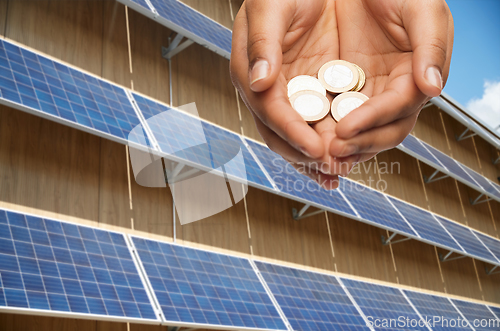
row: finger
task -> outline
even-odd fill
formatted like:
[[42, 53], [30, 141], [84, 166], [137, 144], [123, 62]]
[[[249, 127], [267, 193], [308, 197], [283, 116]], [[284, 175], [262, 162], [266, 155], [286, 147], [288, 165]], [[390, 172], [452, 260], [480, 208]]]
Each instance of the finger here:
[[416, 121], [418, 114], [414, 114], [406, 118], [395, 121], [391, 123], [362, 133], [348, 140], [336, 139], [331, 143], [329, 153], [336, 156], [343, 157], [350, 155], [363, 153], [364, 154], [375, 153], [392, 148], [400, 144], [412, 129]]
[[290, 145], [298, 151], [311, 158], [317, 159], [322, 157], [326, 151], [325, 145], [317, 132], [307, 124], [304, 120], [292, 107], [287, 96], [286, 87], [286, 83], [284, 77], [280, 75], [280, 79], [270, 88], [263, 92], [257, 93], [243, 89], [247, 105], [254, 115], [254, 119], [257, 118]]
[[[371, 98], [358, 108], [354, 110], [341, 120], [336, 127], [336, 133], [339, 138], [344, 139], [349, 139], [355, 136], [361, 132], [367, 131], [373, 128], [385, 125], [399, 119], [407, 117], [416, 112], [418, 112], [425, 102], [426, 98], [414, 83], [412, 73], [406, 73], [392, 80], [385, 91]], [[346, 152], [338, 151], [338, 154], [331, 154], [334, 156], [349, 155], [355, 152], [344, 151]]]
[[409, 1], [402, 13], [403, 22], [407, 22], [405, 25], [410, 41], [413, 52], [413, 71], [416, 84], [423, 93], [430, 97], [434, 97], [440, 95], [443, 85], [443, 74], [447, 74], [449, 68], [451, 52], [449, 52], [449, 31], [453, 29], [453, 23], [449, 19], [451, 14], [444, 0], [425, 0], [421, 1]]
[[249, 65], [249, 83], [252, 90], [256, 92], [264, 91], [274, 84], [280, 72], [282, 61], [282, 43], [286, 33], [292, 22], [295, 10], [294, 5], [283, 5], [283, 2], [278, 1], [258, 0], [246, 0], [245, 5], [248, 26], [247, 49]]

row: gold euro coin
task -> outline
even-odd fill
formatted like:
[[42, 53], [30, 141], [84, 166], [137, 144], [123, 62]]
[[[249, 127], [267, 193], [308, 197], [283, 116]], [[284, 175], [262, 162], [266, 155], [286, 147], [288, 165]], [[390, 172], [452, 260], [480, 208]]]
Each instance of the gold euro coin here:
[[358, 84], [354, 87], [352, 91], [358, 92], [364, 87], [366, 80], [366, 76], [362, 68], [355, 64], [352, 64], [358, 69], [359, 77]]
[[301, 91], [315, 91], [325, 96], [326, 96], [326, 90], [318, 79], [314, 77], [306, 75], [295, 76], [292, 80], [290, 80], [287, 86], [288, 90], [288, 96], [289, 98], [294, 94]]
[[326, 96], [318, 92], [314, 91], [300, 91], [293, 94], [290, 98], [290, 102], [292, 106], [302, 117], [306, 122], [311, 123], [315, 123], [320, 121], [327, 116], [330, 110], [330, 103]]
[[367, 96], [359, 92], [346, 92], [335, 97], [332, 103], [331, 108], [331, 113], [334, 119], [338, 122], [352, 111], [360, 106], [369, 99]]
[[326, 90], [331, 93], [338, 94], [353, 90], [358, 84], [360, 76], [358, 69], [352, 64], [346, 61], [340, 60], [337, 60], [328, 62], [322, 66], [318, 74], [318, 78]]

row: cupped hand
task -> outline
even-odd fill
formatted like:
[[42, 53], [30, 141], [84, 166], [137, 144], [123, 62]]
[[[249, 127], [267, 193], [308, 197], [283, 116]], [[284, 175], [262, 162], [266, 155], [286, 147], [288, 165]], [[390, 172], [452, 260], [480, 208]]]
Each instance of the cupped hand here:
[[431, 98], [440, 94], [448, 76], [453, 43], [453, 20], [445, 0], [336, 0], [336, 9], [340, 47], [340, 58], [360, 65], [365, 71], [367, 78], [366, 84], [362, 92], [371, 99], [353, 111], [338, 123], [335, 134], [328, 150], [332, 156], [343, 157], [354, 155], [365, 155], [379, 152], [396, 146], [411, 132], [422, 106]]
[[287, 81], [298, 75], [308, 75], [315, 76], [323, 64], [339, 57], [339, 45], [335, 9], [335, 1], [323, 0], [245, 0], [234, 22], [231, 61], [231, 75], [234, 83], [254, 118], [259, 132], [269, 147], [307, 175], [329, 189], [337, 187], [337, 174], [347, 174], [354, 160], [347, 159], [340, 162], [329, 155], [328, 149], [335, 133], [336, 124], [330, 116], [310, 127], [291, 106], [287, 96]]

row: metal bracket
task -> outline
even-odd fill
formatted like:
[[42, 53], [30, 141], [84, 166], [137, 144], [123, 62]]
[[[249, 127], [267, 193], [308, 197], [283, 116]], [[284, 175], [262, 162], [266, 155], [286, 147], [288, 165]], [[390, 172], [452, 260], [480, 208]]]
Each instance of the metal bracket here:
[[486, 273], [487, 275], [491, 275], [500, 274], [500, 270], [496, 272], [494, 271], [499, 268], [500, 268], [500, 266], [496, 265], [496, 266], [492, 267], [494, 268], [488, 269], [486, 266], [485, 270], [486, 268]]
[[386, 240], [384, 235], [381, 236], [383, 246], [384, 245], [391, 245], [411, 240], [411, 238], [406, 238], [393, 241], [393, 239], [399, 234], [395, 232], [387, 239]]
[[437, 170], [436, 169], [432, 175], [428, 177], [424, 175], [423, 178], [425, 183], [430, 183], [438, 181], [442, 179], [448, 178], [450, 176], [448, 175], [444, 175], [440, 177], [436, 178], [437, 174], [441, 171]]
[[184, 36], [178, 33], [168, 47], [162, 47], [162, 57], [168, 60], [169, 60], [176, 55], [194, 43], [192, 40], [188, 39], [181, 43], [182, 39], [183, 41]]
[[473, 200], [471, 197], [469, 200], [471, 204], [471, 205], [475, 205], [487, 202], [493, 200], [492, 198], [488, 197], [482, 200], [480, 199], [486, 194], [482, 193], [481, 193], [477, 198]]
[[461, 141], [475, 136], [478, 134], [474, 132], [468, 135], [466, 134], [470, 131], [472, 131], [468, 128], [466, 128], [462, 133], [460, 136], [455, 135], [455, 137], [457, 141]]
[[299, 210], [298, 212], [296, 208], [292, 208], [292, 213], [293, 219], [297, 221], [305, 218], [320, 214], [324, 212], [324, 210], [319, 209], [321, 210], [316, 211], [306, 214], [304, 213], [308, 210], [307, 209], [312, 205], [306, 204], [301, 208], [300, 212]]
[[167, 327], [167, 331], [179, 331], [180, 329], [180, 327]]
[[442, 254], [439, 254], [439, 258], [441, 262], [446, 262], [461, 259], [468, 257], [464, 255], [463, 255], [451, 258], [449, 257], [454, 253], [453, 251], [449, 251], [444, 257]]
[[497, 159], [492, 159], [494, 165], [496, 165], [500, 163], [500, 157], [499, 155]]

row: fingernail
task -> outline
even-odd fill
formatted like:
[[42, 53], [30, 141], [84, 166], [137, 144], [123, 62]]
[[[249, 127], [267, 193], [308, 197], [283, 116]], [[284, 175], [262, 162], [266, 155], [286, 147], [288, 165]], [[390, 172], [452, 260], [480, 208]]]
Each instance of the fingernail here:
[[265, 60], [258, 60], [253, 66], [253, 67], [250, 74], [251, 85], [261, 80], [266, 78], [269, 74], [269, 63]]
[[426, 80], [432, 85], [442, 90], [443, 83], [441, 74], [438, 68], [432, 66], [428, 68], [427, 69], [425, 75]]
[[353, 145], [346, 145], [343, 150], [340, 156], [343, 157], [349, 156], [355, 154], [357, 152], [358, 148], [357, 146]]
[[313, 158], [307, 151], [305, 148], [301, 147], [300, 146], [300, 151], [306, 156], [310, 158]]

